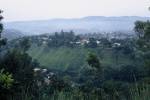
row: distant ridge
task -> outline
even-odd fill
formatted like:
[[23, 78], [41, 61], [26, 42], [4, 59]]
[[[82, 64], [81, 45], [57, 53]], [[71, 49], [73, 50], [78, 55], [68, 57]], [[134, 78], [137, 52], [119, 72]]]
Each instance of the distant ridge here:
[[86, 16], [88, 17], [78, 18], [67, 19], [61, 18], [47, 20], [43, 20], [27, 21], [22, 21], [12, 22], [4, 23], [6, 29], [13, 29], [18, 30], [26, 34], [27, 35], [37, 34], [50, 33], [63, 30], [67, 31], [74, 30], [76, 34], [77, 33], [80, 33], [85, 34], [83, 33], [100, 32], [112, 32], [116, 31], [127, 32], [133, 32], [134, 24], [135, 21], [139, 20], [143, 21], [150, 20], [150, 17], [146, 17], [132, 16], [122, 16], [114, 17], [116, 16], [111, 17], [99, 16]]
[[7, 40], [11, 40], [25, 36], [24, 34], [17, 30], [13, 29], [4, 29], [2, 33], [2, 37], [5, 38], [9, 39]]

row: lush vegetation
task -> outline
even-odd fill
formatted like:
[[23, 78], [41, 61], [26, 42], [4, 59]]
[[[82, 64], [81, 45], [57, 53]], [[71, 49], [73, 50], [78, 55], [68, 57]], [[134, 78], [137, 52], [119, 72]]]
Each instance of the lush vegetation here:
[[[11, 41], [7, 41], [7, 39], [3, 39], [0, 33], [0, 96], [0, 100], [150, 100], [150, 45], [150, 21], [145, 22], [137, 21], [135, 24], [135, 30], [136, 36], [131, 37], [125, 36], [121, 36], [121, 38], [109, 37], [105, 37], [98, 34], [75, 35], [74, 31], [66, 32], [63, 31], [54, 33], [53, 35], [45, 34], [37, 36], [32, 36], [20, 38]], [[1, 33], [4, 25], [0, 24], [0, 32]], [[0, 17], [0, 21], [3, 19]]]

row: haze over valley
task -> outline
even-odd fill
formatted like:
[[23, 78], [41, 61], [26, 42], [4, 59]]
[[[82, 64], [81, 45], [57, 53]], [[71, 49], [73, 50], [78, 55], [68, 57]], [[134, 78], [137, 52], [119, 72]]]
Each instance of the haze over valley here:
[[132, 34], [134, 32], [133, 30], [135, 21], [139, 20], [144, 21], [149, 20], [150, 18], [148, 17], [129, 16], [116, 17], [112, 17], [94, 16], [89, 16], [87, 17], [81, 18], [63, 19], [57, 19], [43, 20], [27, 21], [9, 22], [4, 23], [5, 29], [12, 29], [17, 30], [21, 32], [25, 35], [31, 35], [47, 33], [52, 33], [62, 31], [60, 30], [68, 31], [72, 30], [77, 34], [93, 33], [95, 32], [100, 33], [107, 32], [105, 33], [116, 32], [120, 32]]

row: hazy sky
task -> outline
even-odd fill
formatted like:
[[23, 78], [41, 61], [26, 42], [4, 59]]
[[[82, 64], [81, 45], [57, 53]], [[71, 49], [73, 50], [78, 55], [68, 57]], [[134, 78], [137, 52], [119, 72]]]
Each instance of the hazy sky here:
[[0, 0], [0, 9], [4, 10], [3, 16], [5, 17], [5, 21], [27, 20], [47, 19], [56, 18], [75, 18], [87, 16], [148, 16], [150, 15], [150, 11], [148, 11], [148, 6], [150, 6], [150, 0]]

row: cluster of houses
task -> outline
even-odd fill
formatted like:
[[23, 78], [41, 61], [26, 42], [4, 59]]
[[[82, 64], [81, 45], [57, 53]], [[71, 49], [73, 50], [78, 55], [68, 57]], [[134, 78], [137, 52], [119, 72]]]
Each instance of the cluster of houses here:
[[[71, 40], [70, 44], [75, 44], [82, 45], [89, 44], [90, 43], [89, 39], [81, 39], [80, 41], [72, 42]], [[97, 44], [98, 45], [102, 42], [98, 40], [95, 41]]]
[[[41, 35], [43, 36], [38, 36], [37, 39], [40, 43], [41, 41], [41, 45], [47, 45], [48, 43], [48, 42], [52, 41], [52, 38], [50, 38], [50, 35]], [[72, 44], [80, 46], [87, 44], [89, 44], [91, 42], [89, 38], [81, 38], [80, 40], [74, 41], [70, 41], [70, 44]], [[95, 43], [99, 46], [103, 45], [102, 41], [100, 40], [102, 39], [96, 39], [95, 37]], [[111, 44], [111, 47], [121, 46], [121, 43], [116, 42], [116, 43]], [[108, 41], [111, 41], [109, 38]]]

